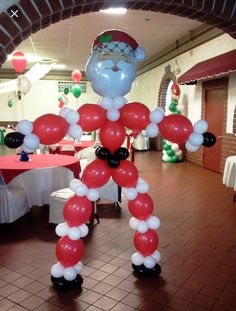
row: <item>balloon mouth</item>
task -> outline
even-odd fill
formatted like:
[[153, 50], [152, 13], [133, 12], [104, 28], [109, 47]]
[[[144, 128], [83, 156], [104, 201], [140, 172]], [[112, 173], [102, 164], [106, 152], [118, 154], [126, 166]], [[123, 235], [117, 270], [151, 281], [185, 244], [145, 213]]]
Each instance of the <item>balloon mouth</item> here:
[[120, 70], [118, 66], [117, 68], [116, 64], [115, 66], [111, 68], [113, 72], [118, 72]]

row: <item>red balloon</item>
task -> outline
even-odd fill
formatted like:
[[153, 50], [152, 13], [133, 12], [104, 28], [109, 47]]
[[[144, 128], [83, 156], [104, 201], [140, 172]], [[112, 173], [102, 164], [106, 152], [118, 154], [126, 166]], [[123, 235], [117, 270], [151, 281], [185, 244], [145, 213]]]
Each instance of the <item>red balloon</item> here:
[[33, 126], [33, 133], [37, 135], [39, 138], [41, 144], [50, 145], [50, 144], [54, 144], [62, 140], [67, 133], [69, 126], [69, 124], [60, 116], [59, 116], [52, 114], [46, 114], [42, 116], [41, 116], [34, 121]]
[[106, 162], [102, 160], [98, 159], [97, 159], [87, 165], [84, 170], [82, 175], [82, 179], [85, 184], [90, 188], [98, 188], [102, 186], [107, 183], [111, 176], [111, 171]]
[[88, 197], [82, 197], [74, 195], [65, 203], [63, 211], [64, 218], [70, 227], [75, 227], [79, 226], [84, 223], [88, 220], [92, 212], [92, 205], [91, 201], [86, 198]]
[[133, 163], [128, 160], [123, 160], [122, 162], [121, 160], [119, 167], [112, 169], [111, 172], [113, 180], [120, 186], [123, 187], [135, 187], [137, 183], [138, 179], [138, 172], [136, 167]]
[[121, 120], [125, 126], [126, 127], [135, 131], [136, 130], [141, 131], [146, 128], [147, 125], [151, 122], [149, 118], [150, 110], [144, 104], [137, 102], [132, 102], [123, 106], [120, 110], [120, 114]]
[[76, 69], [74, 70], [73, 71], [71, 75], [72, 79], [75, 83], [77, 83], [81, 80], [82, 76], [81, 72], [77, 69]]
[[136, 199], [132, 200], [128, 202], [128, 207], [131, 214], [136, 218], [140, 220], [144, 220], [148, 218], [152, 214], [153, 210], [153, 202], [151, 198], [148, 194], [144, 193], [139, 193]]
[[80, 115], [80, 119], [79, 119], [78, 123], [84, 131], [93, 131], [98, 129], [101, 128], [104, 123], [106, 119], [106, 112], [102, 107], [95, 104], [89, 103], [82, 105], [78, 110], [77, 110]]
[[13, 53], [11, 62], [13, 67], [14, 68], [16, 72], [21, 73], [23, 72], [26, 67], [27, 63], [27, 61], [23, 52], [18, 51], [18, 52]]
[[172, 93], [177, 96], [181, 95], [180, 94], [180, 88], [178, 84], [176, 83], [174, 83], [171, 88]]
[[84, 245], [82, 240], [81, 239], [75, 240], [71, 240], [67, 237], [69, 236], [65, 236], [58, 240], [56, 247], [56, 256], [58, 260], [64, 267], [68, 267], [73, 266], [78, 262], [79, 262], [83, 255], [84, 251]]
[[63, 100], [60, 100], [59, 104], [59, 108], [61, 108], [65, 105], [64, 104]]
[[189, 119], [184, 116], [175, 114], [172, 114], [165, 117], [164, 118], [158, 125], [160, 131], [164, 138], [172, 142], [176, 143], [181, 144], [188, 140], [189, 135], [193, 132], [193, 128], [192, 124]]
[[123, 143], [126, 137], [126, 134], [125, 129], [123, 124], [119, 121], [112, 122], [107, 120], [102, 127], [99, 132], [99, 137], [100, 141], [104, 147], [108, 148], [112, 153], [118, 149]]
[[134, 236], [134, 244], [136, 249], [144, 256], [148, 256], [150, 255], [157, 249], [159, 240], [158, 237], [157, 233], [153, 230], [149, 229], [146, 233], [142, 233], [136, 232]]

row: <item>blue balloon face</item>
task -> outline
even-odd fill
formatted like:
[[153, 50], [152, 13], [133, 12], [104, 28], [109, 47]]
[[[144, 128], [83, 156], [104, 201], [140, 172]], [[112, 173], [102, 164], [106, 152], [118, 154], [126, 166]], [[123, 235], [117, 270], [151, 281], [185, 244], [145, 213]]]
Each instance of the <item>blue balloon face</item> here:
[[104, 57], [100, 57], [99, 53], [94, 52], [90, 57], [86, 66], [86, 75], [88, 79], [91, 83], [94, 92], [102, 96], [107, 96], [113, 98], [117, 96], [123, 96], [129, 92], [131, 88], [133, 82], [136, 76], [136, 63], [131, 57], [128, 59], [119, 55], [116, 53], [111, 53], [110, 57], [114, 57], [110, 60], [108, 55]]

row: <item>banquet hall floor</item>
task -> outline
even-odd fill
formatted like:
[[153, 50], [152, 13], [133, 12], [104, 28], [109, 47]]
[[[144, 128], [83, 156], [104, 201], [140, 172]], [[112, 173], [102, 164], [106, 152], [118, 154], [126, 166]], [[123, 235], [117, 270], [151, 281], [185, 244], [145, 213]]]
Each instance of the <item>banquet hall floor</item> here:
[[135, 251], [133, 244], [134, 231], [127, 226], [130, 217], [127, 207], [127, 202], [123, 200], [120, 211], [113, 205], [100, 205], [98, 211], [101, 222], [94, 226], [85, 240], [85, 255], [83, 259], [84, 267], [82, 274], [84, 281], [82, 289], [73, 289], [63, 292], [59, 292], [53, 288], [50, 279], [50, 268], [56, 262], [55, 251], [57, 237], [53, 229], [48, 227], [48, 206], [34, 207], [31, 211], [30, 217], [26, 216], [10, 226], [0, 226], [0, 311], [7, 310], [16, 311], [35, 310], [39, 311], [56, 310], [75, 310], [98, 311], [104, 310], [121, 311], [166, 311], [181, 310], [201, 311], [205, 310], [224, 311], [236, 311], [236, 205], [233, 201], [233, 190], [225, 187], [222, 183], [221, 175], [186, 162], [174, 164], [162, 164], [160, 152], [136, 152], [135, 162], [142, 177], [150, 183], [150, 190], [155, 206], [154, 214], [160, 218], [162, 224], [158, 230], [160, 240], [159, 249], [162, 257], [160, 263], [162, 270], [161, 276], [141, 279], [137, 278], [132, 272], [130, 257]]

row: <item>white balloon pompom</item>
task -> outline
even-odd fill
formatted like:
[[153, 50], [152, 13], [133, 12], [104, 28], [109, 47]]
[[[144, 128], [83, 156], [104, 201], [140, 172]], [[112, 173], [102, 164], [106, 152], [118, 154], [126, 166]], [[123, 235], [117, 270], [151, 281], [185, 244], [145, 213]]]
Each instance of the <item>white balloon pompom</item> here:
[[146, 128], [146, 133], [148, 137], [152, 138], [157, 136], [159, 132], [159, 129], [157, 125], [153, 123], [149, 123]]
[[83, 133], [83, 131], [81, 127], [77, 124], [71, 124], [69, 127], [67, 135], [68, 134], [71, 138], [76, 139], [78, 139], [78, 141], [81, 137]]
[[155, 111], [150, 112], [149, 118], [150, 118], [151, 123], [157, 124], [161, 122], [163, 120], [164, 116], [164, 115], [161, 110], [157, 109], [153, 110]]
[[34, 134], [27, 134], [24, 138], [24, 140], [23, 141], [25, 146], [29, 149], [36, 149], [39, 145], [40, 142], [38, 136]]
[[135, 265], [139, 266], [139, 265], [143, 264], [144, 257], [139, 253], [137, 252], [135, 253], [131, 256], [131, 262]]
[[139, 193], [144, 193], [148, 192], [149, 188], [149, 184], [141, 178], [139, 178], [137, 184], [136, 188]]
[[162, 157], [163, 161], [169, 161], [171, 158], [167, 155], [165, 149], [163, 152], [163, 156]]
[[117, 109], [121, 109], [127, 102], [126, 98], [119, 96], [117, 98], [116, 96], [113, 100], [112, 104], [113, 108]]
[[90, 201], [94, 201], [93, 202], [98, 200], [100, 196], [99, 191], [96, 189], [91, 188], [88, 190], [87, 197]]
[[100, 106], [106, 110], [108, 110], [112, 108], [112, 99], [109, 97], [103, 97], [99, 103]]
[[134, 217], [133, 217], [129, 220], [129, 224], [130, 228], [136, 230], [137, 228], [138, 223], [139, 221]]
[[69, 281], [73, 281], [75, 278], [76, 280], [77, 274], [76, 268], [75, 270], [73, 267], [67, 267], [69, 268], [65, 268], [63, 275], [66, 280]]
[[159, 262], [161, 258], [160, 252], [156, 250], [151, 256], [155, 259], [156, 262]]
[[83, 268], [83, 263], [80, 261], [75, 265], [72, 267], [76, 270], [77, 274], [80, 274], [82, 272]]
[[137, 192], [136, 188], [130, 187], [131, 188], [127, 188], [125, 191], [125, 195], [127, 199], [128, 200], [130, 201], [136, 199], [138, 194], [138, 190]]
[[65, 270], [63, 266], [58, 262], [59, 263], [55, 264], [51, 267], [51, 275], [56, 278], [59, 278], [63, 276], [64, 272], [64, 270]]
[[203, 120], [199, 120], [194, 124], [193, 128], [195, 133], [196, 132], [202, 134], [207, 131], [208, 127], [208, 125], [207, 121]]
[[183, 113], [185, 109], [185, 106], [182, 104], [178, 104], [176, 108]]
[[28, 148], [25, 144], [22, 144], [21, 147], [22, 150], [27, 153], [33, 153], [34, 151], [34, 149], [32, 149]]
[[65, 118], [65, 116], [70, 110], [71, 112], [71, 109], [67, 107], [62, 107], [64, 108], [60, 109], [59, 114], [61, 117]]
[[156, 260], [151, 256], [148, 256], [144, 257], [143, 263], [146, 268], [151, 269], [156, 265]]
[[120, 114], [119, 110], [114, 108], [110, 108], [109, 111], [108, 109], [106, 115], [108, 120], [113, 122], [119, 120], [120, 116]]
[[61, 237], [66, 236], [69, 230], [69, 228], [67, 224], [68, 223], [61, 223], [57, 225], [55, 229], [56, 234]]
[[76, 187], [77, 187], [82, 184], [82, 181], [78, 179], [72, 179], [69, 184], [69, 186], [71, 189], [72, 190], [75, 192]]
[[134, 52], [134, 60], [137, 62], [144, 61], [146, 57], [147, 54], [146, 53], [145, 49], [141, 47], [137, 47]]
[[174, 143], [171, 147], [172, 150], [176, 152], [179, 151], [179, 145], [176, 143]]
[[81, 197], [86, 196], [87, 196], [88, 192], [88, 189], [86, 185], [81, 182], [82, 183], [78, 184], [75, 188], [75, 190], [74, 190], [76, 195]]
[[20, 121], [16, 126], [16, 131], [19, 132], [24, 135], [28, 135], [28, 134], [32, 133], [33, 129], [33, 123], [26, 119], [24, 119]]
[[87, 236], [87, 235], [89, 231], [89, 229], [87, 225], [85, 224], [83, 224], [79, 226], [79, 228], [81, 232], [81, 237], [83, 237]]
[[203, 142], [204, 138], [202, 134], [200, 133], [194, 132], [192, 133], [191, 133], [188, 139], [189, 143], [192, 145], [196, 146], [200, 146]]
[[80, 228], [76, 227], [72, 227], [70, 228], [69, 229], [67, 234], [68, 236], [71, 240], [76, 240], [80, 239], [81, 235], [81, 233]]
[[147, 223], [150, 229], [156, 230], [157, 229], [160, 227], [160, 221], [158, 217], [154, 216], [150, 216], [147, 220]]
[[146, 221], [139, 221], [137, 225], [137, 226], [136, 230], [140, 233], [146, 233], [148, 231], [149, 227]]
[[186, 141], [185, 146], [187, 150], [187, 151], [192, 152], [196, 152], [199, 148], [199, 146], [195, 146], [193, 145], [188, 141]]
[[64, 117], [67, 123], [72, 124], [77, 124], [77, 121], [78, 123], [80, 117], [78, 112], [73, 110], [68, 111], [65, 115], [65, 117]]

